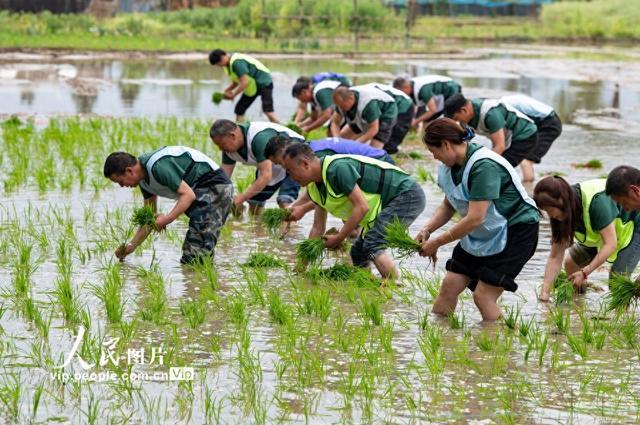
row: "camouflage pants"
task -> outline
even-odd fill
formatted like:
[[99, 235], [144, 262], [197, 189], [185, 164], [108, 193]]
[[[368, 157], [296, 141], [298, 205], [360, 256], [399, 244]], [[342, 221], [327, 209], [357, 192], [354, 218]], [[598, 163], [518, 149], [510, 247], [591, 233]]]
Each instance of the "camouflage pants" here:
[[233, 186], [229, 184], [218, 184], [213, 186], [197, 187], [193, 190], [197, 198], [185, 213], [190, 218], [189, 225], [182, 248], [183, 254], [180, 262], [184, 264], [193, 262], [205, 256], [213, 257], [216, 244], [221, 230], [227, 219], [233, 200]]

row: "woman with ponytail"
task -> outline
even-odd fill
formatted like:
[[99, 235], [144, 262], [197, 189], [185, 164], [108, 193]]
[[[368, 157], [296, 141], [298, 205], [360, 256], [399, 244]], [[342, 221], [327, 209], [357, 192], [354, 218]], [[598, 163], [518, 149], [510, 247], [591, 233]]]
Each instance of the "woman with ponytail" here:
[[548, 214], [551, 226], [552, 244], [545, 270], [542, 289], [539, 296], [540, 300], [547, 301], [556, 277], [561, 269], [566, 249], [570, 247], [564, 266], [569, 278], [577, 289], [584, 289], [589, 275], [608, 260], [612, 264], [611, 273], [631, 274], [640, 260], [640, 230], [633, 222], [639, 218], [636, 213], [626, 212], [606, 194], [606, 179], [589, 180], [572, 186], [560, 176], [549, 176], [542, 179], [535, 187], [533, 196], [539, 208]]
[[[518, 286], [515, 279], [525, 264], [534, 255], [538, 239], [539, 213], [534, 202], [526, 193], [514, 168], [500, 155], [471, 141], [475, 135], [470, 127], [447, 118], [441, 118], [430, 123], [425, 130], [424, 142], [434, 158], [442, 163], [438, 172], [438, 184], [445, 194], [443, 202], [415, 239], [422, 244], [421, 255], [435, 259], [438, 247], [459, 240], [446, 264], [447, 271], [439, 293], [433, 305], [433, 312], [442, 315], [454, 313], [459, 295], [468, 287], [473, 293], [473, 299], [485, 321], [494, 321], [502, 315], [497, 302], [504, 290], [515, 292]], [[462, 217], [458, 222], [436, 237], [430, 238], [431, 234], [449, 222], [456, 212]]]

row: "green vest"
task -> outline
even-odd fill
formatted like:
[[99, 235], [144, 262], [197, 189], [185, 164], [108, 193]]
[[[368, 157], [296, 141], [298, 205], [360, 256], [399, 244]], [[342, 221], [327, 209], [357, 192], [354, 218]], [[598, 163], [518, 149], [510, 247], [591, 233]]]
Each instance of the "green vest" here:
[[[324, 157], [322, 167], [322, 179], [326, 189], [326, 197], [323, 197], [315, 182], [308, 184], [307, 191], [312, 201], [333, 215], [343, 220], [347, 221], [352, 214], [353, 205], [349, 199], [347, 194], [338, 195], [328, 182], [326, 173], [329, 166], [334, 160], [344, 158], [351, 158], [363, 163], [381, 168], [384, 170], [394, 170], [407, 174], [405, 171], [397, 167], [386, 162], [362, 156], [356, 155], [340, 154], [342, 155], [332, 155]], [[364, 231], [369, 229], [382, 209], [381, 195], [377, 193], [362, 192], [369, 207], [367, 212], [360, 223]], [[384, 179], [384, 173], [381, 178]]]
[[[576, 231], [575, 237], [582, 245], [600, 249], [603, 245], [603, 241], [600, 234], [592, 229], [591, 224], [589, 210], [591, 202], [595, 195], [605, 190], [606, 179], [595, 179], [581, 183], [580, 188], [582, 201], [583, 215], [583, 219], [586, 231], [586, 235]], [[612, 255], [608, 258], [607, 262], [614, 262], [619, 252], [629, 244], [633, 236], [634, 228], [634, 223], [632, 220], [624, 224], [618, 216], [614, 221], [617, 243], [616, 249]]]
[[[270, 70], [258, 60], [250, 56], [244, 54], [238, 53], [233, 53], [230, 58], [229, 63], [223, 68], [225, 72], [231, 79], [234, 83], [238, 83], [239, 79], [238, 75], [233, 72], [232, 67], [235, 60], [240, 59], [244, 60], [255, 66], [257, 69], [270, 74]], [[257, 94], [257, 84], [255, 79], [251, 76], [247, 75], [249, 82], [243, 92], [247, 96], [252, 97]]]

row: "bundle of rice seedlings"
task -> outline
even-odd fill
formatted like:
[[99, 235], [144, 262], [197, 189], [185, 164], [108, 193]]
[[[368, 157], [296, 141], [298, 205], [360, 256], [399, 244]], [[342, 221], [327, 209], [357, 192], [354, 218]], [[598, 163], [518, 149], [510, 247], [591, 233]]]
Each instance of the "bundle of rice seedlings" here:
[[284, 261], [274, 256], [267, 254], [259, 252], [251, 253], [247, 261], [243, 265], [245, 266], [257, 268], [285, 267]]
[[304, 133], [301, 127], [299, 126], [294, 122], [290, 122], [286, 124], [286, 127], [295, 132], [301, 135]]
[[262, 212], [261, 217], [261, 222], [264, 227], [269, 231], [274, 232], [279, 229], [281, 224], [289, 217], [290, 211], [280, 208], [267, 208]]
[[609, 281], [609, 293], [605, 296], [607, 308], [608, 311], [619, 309], [626, 309], [632, 304], [637, 304], [638, 300], [640, 297], [640, 282], [632, 280], [627, 276], [618, 274], [614, 274]]
[[574, 289], [573, 282], [568, 279], [568, 275], [565, 271], [561, 271], [553, 282], [552, 296], [555, 304], [558, 305], [573, 302]]
[[156, 218], [155, 213], [149, 204], [145, 206], [134, 210], [132, 217], [132, 224], [142, 227], [143, 226], [149, 226], [153, 229], [155, 229], [156, 223]]
[[415, 254], [420, 251], [421, 245], [408, 234], [408, 228], [398, 218], [394, 218], [385, 228], [385, 235], [386, 247], [396, 249], [400, 258], [406, 258]]
[[380, 282], [369, 270], [344, 263], [337, 263], [330, 267], [319, 270], [317, 274], [320, 278], [328, 279], [329, 280], [343, 282], [351, 282], [360, 287], [373, 286], [379, 286]]
[[212, 96], [212, 102], [217, 105], [218, 104], [224, 99], [224, 94], [221, 92], [214, 92]]
[[299, 265], [306, 264], [314, 264], [318, 262], [322, 257], [324, 253], [325, 248], [323, 239], [319, 237], [314, 237], [316, 238], [311, 238], [296, 244], [296, 257]]
[[601, 160], [597, 159], [592, 159], [584, 163], [575, 163], [571, 165], [574, 166], [572, 167], [579, 168], [599, 169], [603, 168], [603, 164]]

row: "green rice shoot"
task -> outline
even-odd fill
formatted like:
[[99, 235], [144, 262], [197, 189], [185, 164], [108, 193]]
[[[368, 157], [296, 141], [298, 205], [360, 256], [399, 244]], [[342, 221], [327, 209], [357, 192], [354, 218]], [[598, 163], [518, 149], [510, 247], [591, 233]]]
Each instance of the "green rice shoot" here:
[[315, 264], [321, 260], [324, 254], [325, 247], [323, 239], [319, 237], [314, 237], [316, 238], [311, 238], [296, 244], [296, 257], [299, 264]]
[[242, 265], [249, 267], [256, 268], [281, 268], [285, 266], [285, 264], [283, 260], [274, 256], [267, 254], [259, 252], [252, 252], [246, 262]]
[[322, 269], [311, 269], [308, 274], [313, 280], [322, 279], [338, 282], [350, 282], [359, 287], [380, 286], [380, 281], [369, 270], [344, 263], [337, 263], [330, 267]]
[[408, 228], [398, 218], [394, 218], [385, 228], [385, 233], [386, 247], [394, 249], [397, 251], [400, 258], [406, 258], [411, 256], [420, 251], [421, 245], [408, 234]]
[[212, 102], [217, 105], [221, 103], [224, 98], [224, 94], [221, 92], [214, 92], [212, 96]]
[[578, 168], [600, 169], [604, 168], [603, 167], [603, 164], [601, 160], [597, 159], [592, 159], [584, 163], [578, 163], [572, 164], [573, 167]]
[[568, 279], [568, 275], [565, 271], [561, 271], [553, 282], [552, 296], [554, 303], [557, 305], [569, 303], [573, 301], [574, 289], [573, 282]]
[[607, 309], [609, 311], [613, 310], [626, 309], [633, 304], [637, 304], [638, 300], [640, 297], [640, 283], [631, 279], [627, 275], [614, 274], [609, 281], [609, 292], [605, 297]]
[[156, 226], [156, 218], [154, 210], [148, 205], [143, 206], [145, 207], [138, 208], [134, 210], [132, 217], [132, 223], [140, 227], [149, 226], [154, 230]]
[[304, 132], [301, 127], [294, 122], [290, 122], [286, 124], [286, 127], [295, 132], [301, 135], [303, 135]]
[[278, 230], [283, 222], [289, 217], [290, 213], [288, 210], [281, 208], [267, 208], [262, 212], [261, 217], [261, 222], [264, 227], [269, 231], [274, 232]]

